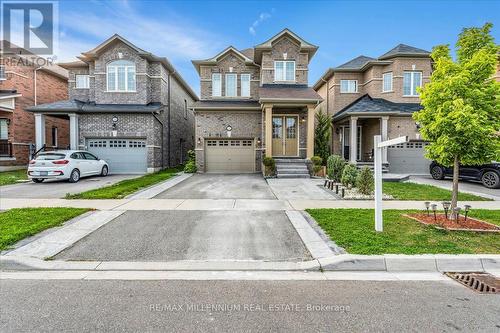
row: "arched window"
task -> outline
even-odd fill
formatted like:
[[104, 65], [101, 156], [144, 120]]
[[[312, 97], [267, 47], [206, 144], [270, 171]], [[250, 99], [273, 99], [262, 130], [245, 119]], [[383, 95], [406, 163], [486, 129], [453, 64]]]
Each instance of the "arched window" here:
[[136, 82], [135, 65], [133, 62], [125, 60], [115, 60], [117, 61], [110, 62], [107, 66], [107, 91], [116, 92], [131, 92], [136, 91]]

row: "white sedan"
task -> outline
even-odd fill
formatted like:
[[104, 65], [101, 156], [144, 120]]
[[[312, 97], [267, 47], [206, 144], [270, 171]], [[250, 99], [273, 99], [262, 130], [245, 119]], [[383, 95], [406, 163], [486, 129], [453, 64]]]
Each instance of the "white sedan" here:
[[66, 150], [55, 150], [57, 151], [43, 152], [39, 153], [35, 158], [29, 162], [28, 171], [28, 176], [34, 183], [40, 183], [47, 179], [67, 179], [73, 183], [79, 181], [81, 177], [96, 175], [106, 176], [109, 171], [109, 167], [106, 161], [100, 159], [91, 153], [86, 151]]

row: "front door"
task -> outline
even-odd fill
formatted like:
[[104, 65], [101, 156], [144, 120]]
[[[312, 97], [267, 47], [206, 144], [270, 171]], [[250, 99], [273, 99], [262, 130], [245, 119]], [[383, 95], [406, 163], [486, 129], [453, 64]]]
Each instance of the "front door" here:
[[272, 146], [273, 156], [298, 156], [298, 116], [272, 116]]

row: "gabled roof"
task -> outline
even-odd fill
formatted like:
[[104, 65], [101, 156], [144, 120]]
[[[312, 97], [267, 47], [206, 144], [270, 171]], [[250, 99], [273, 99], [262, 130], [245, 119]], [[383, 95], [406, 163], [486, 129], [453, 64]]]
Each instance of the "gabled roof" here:
[[395, 47], [378, 58], [380, 60], [388, 59], [399, 56], [408, 56], [425, 57], [429, 57], [431, 52], [411, 46], [404, 44], [400, 44]]
[[[199, 60], [192, 60], [192, 62], [199, 74], [200, 72], [200, 66], [203, 65], [211, 65], [216, 64], [218, 60], [222, 58], [225, 55], [230, 52], [232, 52], [238, 56], [243, 60], [244, 60], [246, 64], [255, 64], [253, 60], [253, 58], [248, 57], [245, 53], [250, 53], [249, 52], [246, 48], [244, 53], [238, 50], [234, 47], [230, 46], [225, 49], [213, 57], [211, 58]], [[252, 50], [252, 54], [253, 56], [253, 52]]]
[[17, 90], [0, 90], [0, 99], [2, 99], [13, 98], [23, 96], [19, 93], [17, 93]]
[[358, 69], [364, 66], [367, 62], [377, 60], [374, 58], [362, 55], [359, 56], [341, 65], [336, 67], [336, 69]]
[[259, 100], [261, 103], [266, 102], [284, 102], [282, 101], [291, 102], [320, 102], [323, 100], [319, 94], [310, 87], [306, 85], [300, 85], [296, 84], [292, 85], [286, 84], [265, 84], [259, 88]]
[[250, 59], [254, 60], [254, 49], [252, 48], [248, 48], [246, 49], [240, 50], [240, 52]]
[[120, 41], [128, 46], [134, 50], [138, 53], [144, 55], [151, 55], [151, 54], [140, 48], [139, 48], [124, 38], [117, 34], [116, 33], [93, 49], [86, 52], [82, 52], [83, 56], [92, 58], [96, 57], [102, 50], [106, 49], [106, 47], [116, 41]]

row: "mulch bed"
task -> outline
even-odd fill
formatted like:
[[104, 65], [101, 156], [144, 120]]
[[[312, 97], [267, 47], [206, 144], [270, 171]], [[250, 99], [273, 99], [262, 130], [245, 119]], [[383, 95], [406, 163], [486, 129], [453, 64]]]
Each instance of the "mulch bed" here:
[[417, 213], [415, 214], [404, 214], [404, 216], [408, 217], [421, 223], [434, 226], [437, 228], [449, 230], [469, 231], [486, 232], [500, 232], [500, 226], [499, 226], [483, 221], [468, 217], [466, 221], [464, 216], [460, 216], [458, 220], [446, 218], [445, 214], [436, 214], [436, 221], [432, 212], [429, 216], [425, 213]]

